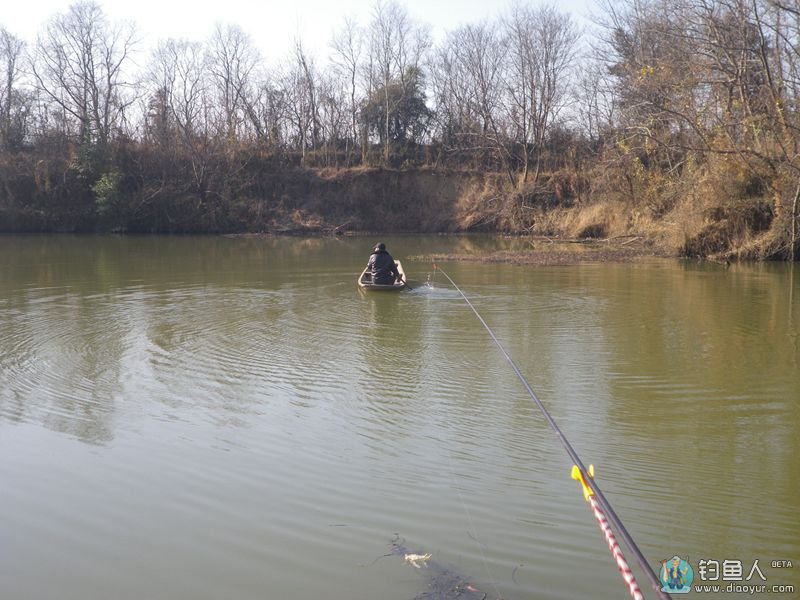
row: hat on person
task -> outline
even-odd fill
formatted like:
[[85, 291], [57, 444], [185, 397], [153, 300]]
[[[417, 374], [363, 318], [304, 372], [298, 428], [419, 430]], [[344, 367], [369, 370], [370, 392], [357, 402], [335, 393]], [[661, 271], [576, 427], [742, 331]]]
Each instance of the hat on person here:
[[385, 251], [386, 249], [386, 247], [384, 243], [379, 243], [375, 245], [374, 250], [375, 252], [380, 251]]

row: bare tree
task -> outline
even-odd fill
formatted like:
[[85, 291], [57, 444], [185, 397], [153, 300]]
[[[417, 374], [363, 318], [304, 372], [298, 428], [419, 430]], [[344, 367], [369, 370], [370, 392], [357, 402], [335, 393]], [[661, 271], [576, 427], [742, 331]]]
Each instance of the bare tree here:
[[[771, 31], [774, 47], [774, 69], [770, 81], [771, 93], [781, 126], [784, 140], [782, 146], [789, 157], [795, 176], [798, 181], [791, 198], [788, 257], [797, 261], [800, 238], [800, 177], [797, 177], [800, 137], [800, 113], [797, 108], [800, 103], [800, 6], [795, 2], [791, 4], [783, 1], [768, 0], [761, 14], [766, 13], [766, 17], [758, 16], [759, 26]], [[768, 52], [762, 52], [762, 60], [768, 60]]]
[[617, 98], [612, 84], [609, 80], [605, 64], [587, 56], [583, 63], [583, 68], [578, 76], [576, 83], [576, 114], [580, 131], [592, 142], [598, 142], [616, 126]]
[[0, 150], [7, 149], [16, 144], [22, 143], [21, 136], [24, 130], [24, 123], [19, 123], [20, 127], [15, 128], [17, 136], [12, 134], [12, 127], [15, 121], [15, 109], [21, 109], [16, 111], [17, 120], [24, 119], [24, 108], [15, 104], [19, 105], [20, 96], [17, 86], [20, 75], [22, 53], [25, 46], [24, 42], [0, 26], [0, 86]]
[[[373, 70], [375, 79], [380, 82], [383, 105], [383, 128], [382, 135], [384, 164], [389, 165], [391, 144], [390, 120], [396, 104], [403, 101], [407, 96], [415, 91], [424, 56], [431, 46], [430, 34], [428, 28], [416, 25], [403, 7], [393, 0], [386, 2], [378, 0], [373, 10], [373, 19], [370, 26], [370, 64]], [[401, 95], [392, 94], [393, 83], [399, 83]]]
[[295, 45], [293, 61], [288, 67], [283, 76], [281, 85], [285, 94], [287, 113], [292, 126], [295, 144], [304, 160], [308, 150], [319, 147], [320, 135], [318, 86], [318, 80], [319, 76], [313, 59], [307, 55], [298, 39]]
[[295, 44], [295, 56], [297, 65], [301, 78], [302, 86], [307, 98], [308, 107], [309, 125], [311, 137], [311, 146], [313, 150], [319, 146], [319, 128], [319, 116], [318, 81], [318, 76], [315, 64], [313, 60], [304, 50], [301, 42], [298, 40]]
[[178, 43], [174, 40], [167, 40], [159, 43], [152, 53], [146, 76], [146, 80], [150, 90], [150, 95], [146, 100], [144, 133], [146, 137], [157, 143], [163, 150], [174, 137], [176, 127], [175, 110], [177, 78], [177, 49]]
[[260, 84], [255, 94], [253, 108], [253, 118], [263, 124], [264, 138], [273, 150], [283, 149], [289, 136], [288, 130], [289, 100], [286, 90], [282, 85], [283, 80], [281, 75], [273, 73], [267, 76]]
[[200, 192], [206, 189], [213, 138], [213, 103], [207, 73], [206, 53], [202, 43], [171, 39], [159, 44], [154, 53], [149, 75], [156, 86], [154, 98], [156, 106], [161, 113], [159, 117], [163, 125], [162, 134], [171, 139], [173, 126], [178, 147], [189, 156], [191, 168], [191, 182], [194, 189]]
[[346, 153], [348, 166], [353, 163], [353, 151], [359, 139], [358, 112], [359, 103], [357, 82], [363, 49], [363, 33], [355, 21], [347, 19], [343, 27], [334, 37], [331, 43], [333, 51], [331, 58], [334, 69], [341, 79], [345, 81], [349, 92], [348, 107], [350, 118], [350, 133], [346, 141]]
[[493, 157], [493, 163], [481, 165], [492, 169], [502, 165], [512, 180], [507, 138], [501, 123], [501, 99], [504, 92], [503, 78], [506, 49], [505, 41], [499, 34], [498, 28], [491, 23], [462, 26], [449, 34], [444, 46], [439, 49], [433, 62], [432, 79], [435, 92], [437, 118], [442, 128], [443, 141], [447, 145], [452, 145], [455, 151], [473, 154], [480, 161], [483, 156]]
[[106, 145], [115, 126], [119, 124], [123, 112], [132, 101], [127, 89], [128, 83], [124, 77], [124, 68], [134, 44], [134, 28], [130, 24], [113, 25], [108, 22], [98, 4], [90, 1], [81, 1], [69, 7], [66, 13], [57, 15], [51, 19], [38, 39], [34, 49], [32, 71], [39, 89], [56, 105], [77, 122], [80, 143]]
[[254, 111], [252, 94], [253, 74], [259, 62], [258, 53], [252, 44], [248, 35], [238, 26], [217, 24], [212, 36], [209, 49], [208, 67], [217, 97], [217, 104], [222, 111], [221, 119], [224, 130], [222, 133], [229, 145], [239, 138], [243, 124], [248, 123], [255, 128], [257, 137], [263, 137], [264, 132], [260, 120], [254, 117]]
[[344, 141], [345, 155], [349, 164], [352, 147], [349, 132], [349, 113], [345, 90], [340, 87], [338, 78], [331, 72], [322, 75], [319, 82], [318, 89], [320, 124], [322, 131], [322, 142], [326, 166], [339, 167], [339, 149]]
[[520, 149], [523, 172], [521, 178], [522, 183], [527, 182], [532, 165], [534, 182], [539, 179], [546, 135], [564, 106], [567, 90], [568, 71], [575, 54], [577, 31], [570, 16], [551, 7], [531, 8], [525, 5], [514, 4], [505, 25], [509, 54], [507, 77], [508, 94], [507, 113], [515, 131], [514, 135]]

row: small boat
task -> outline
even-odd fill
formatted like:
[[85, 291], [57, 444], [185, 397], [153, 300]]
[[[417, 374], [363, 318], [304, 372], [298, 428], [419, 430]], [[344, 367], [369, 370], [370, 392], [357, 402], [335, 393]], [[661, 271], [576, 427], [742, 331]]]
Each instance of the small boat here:
[[360, 289], [368, 291], [398, 291], [406, 287], [405, 283], [406, 279], [405, 273], [401, 261], [395, 260], [395, 263], [400, 276], [399, 280], [392, 284], [381, 284], [373, 283], [371, 273], [368, 273], [366, 267], [362, 272], [358, 279], [358, 285]]

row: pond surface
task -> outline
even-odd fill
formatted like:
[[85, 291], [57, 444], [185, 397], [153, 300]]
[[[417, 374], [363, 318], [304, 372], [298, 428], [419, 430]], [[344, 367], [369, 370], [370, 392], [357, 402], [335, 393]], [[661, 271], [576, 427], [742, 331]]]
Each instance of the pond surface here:
[[[568, 457], [489, 336], [458, 294], [428, 263], [403, 260], [413, 292], [362, 295], [355, 285], [374, 239], [17, 236], [0, 238], [0, 588], [3, 598], [81, 600], [316, 598], [351, 600], [429, 598], [432, 569], [416, 569], [388, 551], [396, 532], [412, 552], [427, 553], [492, 599], [627, 598], [627, 593], [596, 522], [571, 473]], [[440, 265], [469, 296], [586, 464], [595, 463], [598, 483], [654, 568], [677, 553], [697, 569], [699, 559], [740, 561], [740, 584], [800, 585], [800, 270], [786, 265], [731, 265], [655, 260], [629, 264], [544, 267], [461, 263]], [[397, 237], [384, 240], [396, 258], [520, 245], [522, 241], [466, 237]], [[633, 568], [647, 597], [656, 597], [639, 567]], [[766, 580], [746, 578], [756, 558]], [[792, 569], [773, 568], [772, 560], [792, 560]]]

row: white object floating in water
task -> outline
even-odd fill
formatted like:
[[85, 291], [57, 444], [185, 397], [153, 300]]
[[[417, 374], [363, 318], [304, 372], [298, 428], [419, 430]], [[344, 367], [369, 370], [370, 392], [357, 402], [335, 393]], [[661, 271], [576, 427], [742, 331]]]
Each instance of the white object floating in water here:
[[416, 568], [420, 568], [420, 563], [424, 563], [430, 559], [432, 555], [429, 553], [425, 554], [404, 554], [404, 561], [410, 564]]

